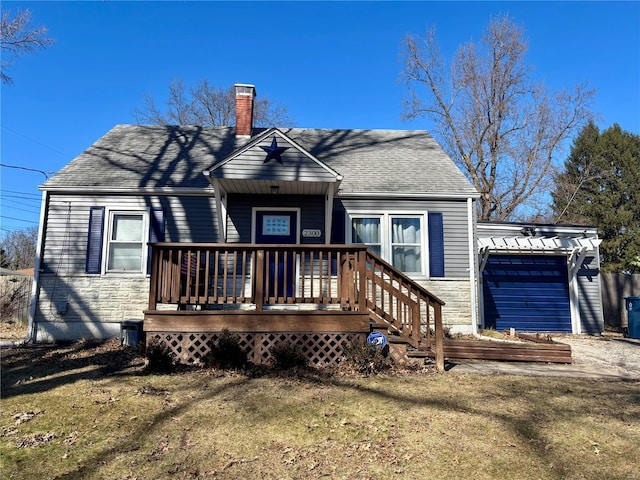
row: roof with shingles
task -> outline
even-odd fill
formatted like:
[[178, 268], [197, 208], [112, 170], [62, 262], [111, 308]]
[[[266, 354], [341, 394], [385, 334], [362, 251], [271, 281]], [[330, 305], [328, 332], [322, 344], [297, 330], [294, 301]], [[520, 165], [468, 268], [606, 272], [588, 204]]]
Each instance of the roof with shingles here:
[[[252, 139], [236, 139], [233, 127], [163, 126], [117, 125], [43, 184], [42, 189], [71, 188], [121, 189], [190, 188], [204, 188], [210, 185], [202, 172], [223, 161]], [[344, 177], [341, 185], [342, 193], [461, 194], [477, 194], [476, 190], [434, 139], [425, 131], [385, 130], [347, 130], [290, 128], [280, 130], [326, 165]], [[254, 136], [262, 133], [267, 129], [254, 129]]]

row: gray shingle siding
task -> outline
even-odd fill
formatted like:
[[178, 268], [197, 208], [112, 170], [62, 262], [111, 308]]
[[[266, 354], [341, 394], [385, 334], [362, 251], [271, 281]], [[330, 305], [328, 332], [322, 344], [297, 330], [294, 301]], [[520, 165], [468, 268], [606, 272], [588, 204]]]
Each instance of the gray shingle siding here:
[[592, 334], [600, 334], [603, 328], [604, 322], [600, 280], [600, 271], [599, 258], [592, 256], [587, 256], [584, 261], [582, 268], [577, 272], [578, 284], [579, 306], [582, 332]]
[[[52, 273], [63, 275], [84, 274], [86, 262], [89, 216], [90, 207], [101, 206], [110, 209], [121, 209], [125, 210], [161, 208], [165, 211], [165, 240], [173, 242], [214, 242], [219, 241], [214, 198], [204, 196], [160, 196], [51, 194], [50, 198], [41, 268], [45, 274]], [[105, 222], [106, 230], [108, 218]]]

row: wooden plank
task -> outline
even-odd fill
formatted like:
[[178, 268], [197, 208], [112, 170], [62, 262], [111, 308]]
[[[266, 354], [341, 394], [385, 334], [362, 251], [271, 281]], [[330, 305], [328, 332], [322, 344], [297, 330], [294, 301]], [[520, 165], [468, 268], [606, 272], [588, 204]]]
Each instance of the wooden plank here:
[[312, 311], [306, 312], [298, 311], [270, 310], [258, 312], [251, 311], [161, 311], [146, 311], [143, 326], [145, 332], [161, 331], [166, 332], [218, 332], [226, 328], [234, 332], [306, 332], [369, 333], [369, 318], [367, 312], [339, 311]]
[[445, 340], [443, 346], [444, 356], [448, 358], [514, 361], [544, 362], [555, 363], [572, 363], [571, 350], [569, 345], [559, 343], [551, 344], [516, 344], [500, 342], [453, 340]]
[[557, 343], [552, 339], [550, 335], [546, 335], [537, 333], [533, 334], [528, 334], [516, 332], [516, 337], [522, 339], [533, 342], [538, 343], [545, 343], [552, 344]]
[[445, 357], [444, 348], [444, 334], [442, 318], [442, 312], [441, 305], [436, 304], [434, 307], [434, 312], [435, 348], [436, 367], [439, 372], [442, 373], [444, 372], [444, 361]]
[[151, 262], [151, 275], [149, 301], [148, 305], [149, 309], [155, 309], [157, 304], [158, 298], [158, 290], [157, 286], [158, 280], [158, 267], [160, 260], [160, 253], [158, 250], [152, 249]]
[[252, 290], [256, 306], [256, 311], [262, 311], [263, 307], [264, 299], [264, 264], [265, 254], [264, 250], [258, 250], [256, 253], [256, 259], [254, 268], [255, 274], [253, 280], [253, 286]]
[[477, 346], [481, 347], [486, 346], [490, 348], [497, 348], [493, 346], [500, 346], [501, 349], [530, 349], [553, 350], [569, 350], [572, 348], [567, 344], [557, 342], [553, 344], [537, 344], [515, 343], [475, 340], [451, 340], [447, 339], [445, 342], [447, 346], [459, 346], [457, 345], [468, 347], [473, 346]]

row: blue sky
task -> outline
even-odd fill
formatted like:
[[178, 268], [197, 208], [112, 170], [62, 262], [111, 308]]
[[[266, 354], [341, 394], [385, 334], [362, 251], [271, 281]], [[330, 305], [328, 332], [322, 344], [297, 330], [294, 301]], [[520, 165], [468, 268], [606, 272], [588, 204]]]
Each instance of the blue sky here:
[[[222, 88], [237, 83], [255, 83], [258, 94], [286, 105], [297, 126], [321, 128], [430, 129], [427, 120], [402, 121], [400, 117], [406, 88], [399, 80], [402, 67], [400, 56], [402, 40], [407, 33], [422, 34], [429, 26], [436, 26], [443, 54], [448, 58], [460, 44], [480, 37], [491, 16], [506, 13], [524, 27], [530, 45], [527, 60], [534, 68], [532, 76], [554, 89], [570, 88], [585, 81], [597, 91], [594, 108], [602, 129], [617, 123], [630, 132], [640, 134], [640, 2], [172, 2], [2, 2], [2, 9], [30, 9], [34, 26], [46, 25], [56, 44], [45, 50], [19, 58], [9, 70], [15, 85], [1, 87], [1, 163], [54, 172], [62, 167], [117, 124], [135, 123], [134, 109], [141, 106], [145, 93], [163, 101], [171, 78], [182, 78], [188, 86], [205, 79]], [[40, 173], [0, 168], [2, 197], [0, 216], [0, 233], [37, 225], [40, 205], [38, 186], [46, 179]]]

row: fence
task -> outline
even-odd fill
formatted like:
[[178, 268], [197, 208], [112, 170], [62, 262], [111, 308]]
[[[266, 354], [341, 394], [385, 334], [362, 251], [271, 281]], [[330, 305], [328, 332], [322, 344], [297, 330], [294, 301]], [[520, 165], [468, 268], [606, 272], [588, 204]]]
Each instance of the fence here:
[[29, 306], [33, 277], [29, 276], [7, 275], [3, 275], [0, 279], [0, 321], [7, 322], [12, 321], [24, 326], [28, 322], [29, 314]]
[[628, 321], [624, 303], [624, 297], [640, 295], [640, 274], [635, 274], [627, 275], [620, 273], [605, 273], [601, 275], [602, 297], [604, 320], [605, 326], [616, 328], [627, 327]]

